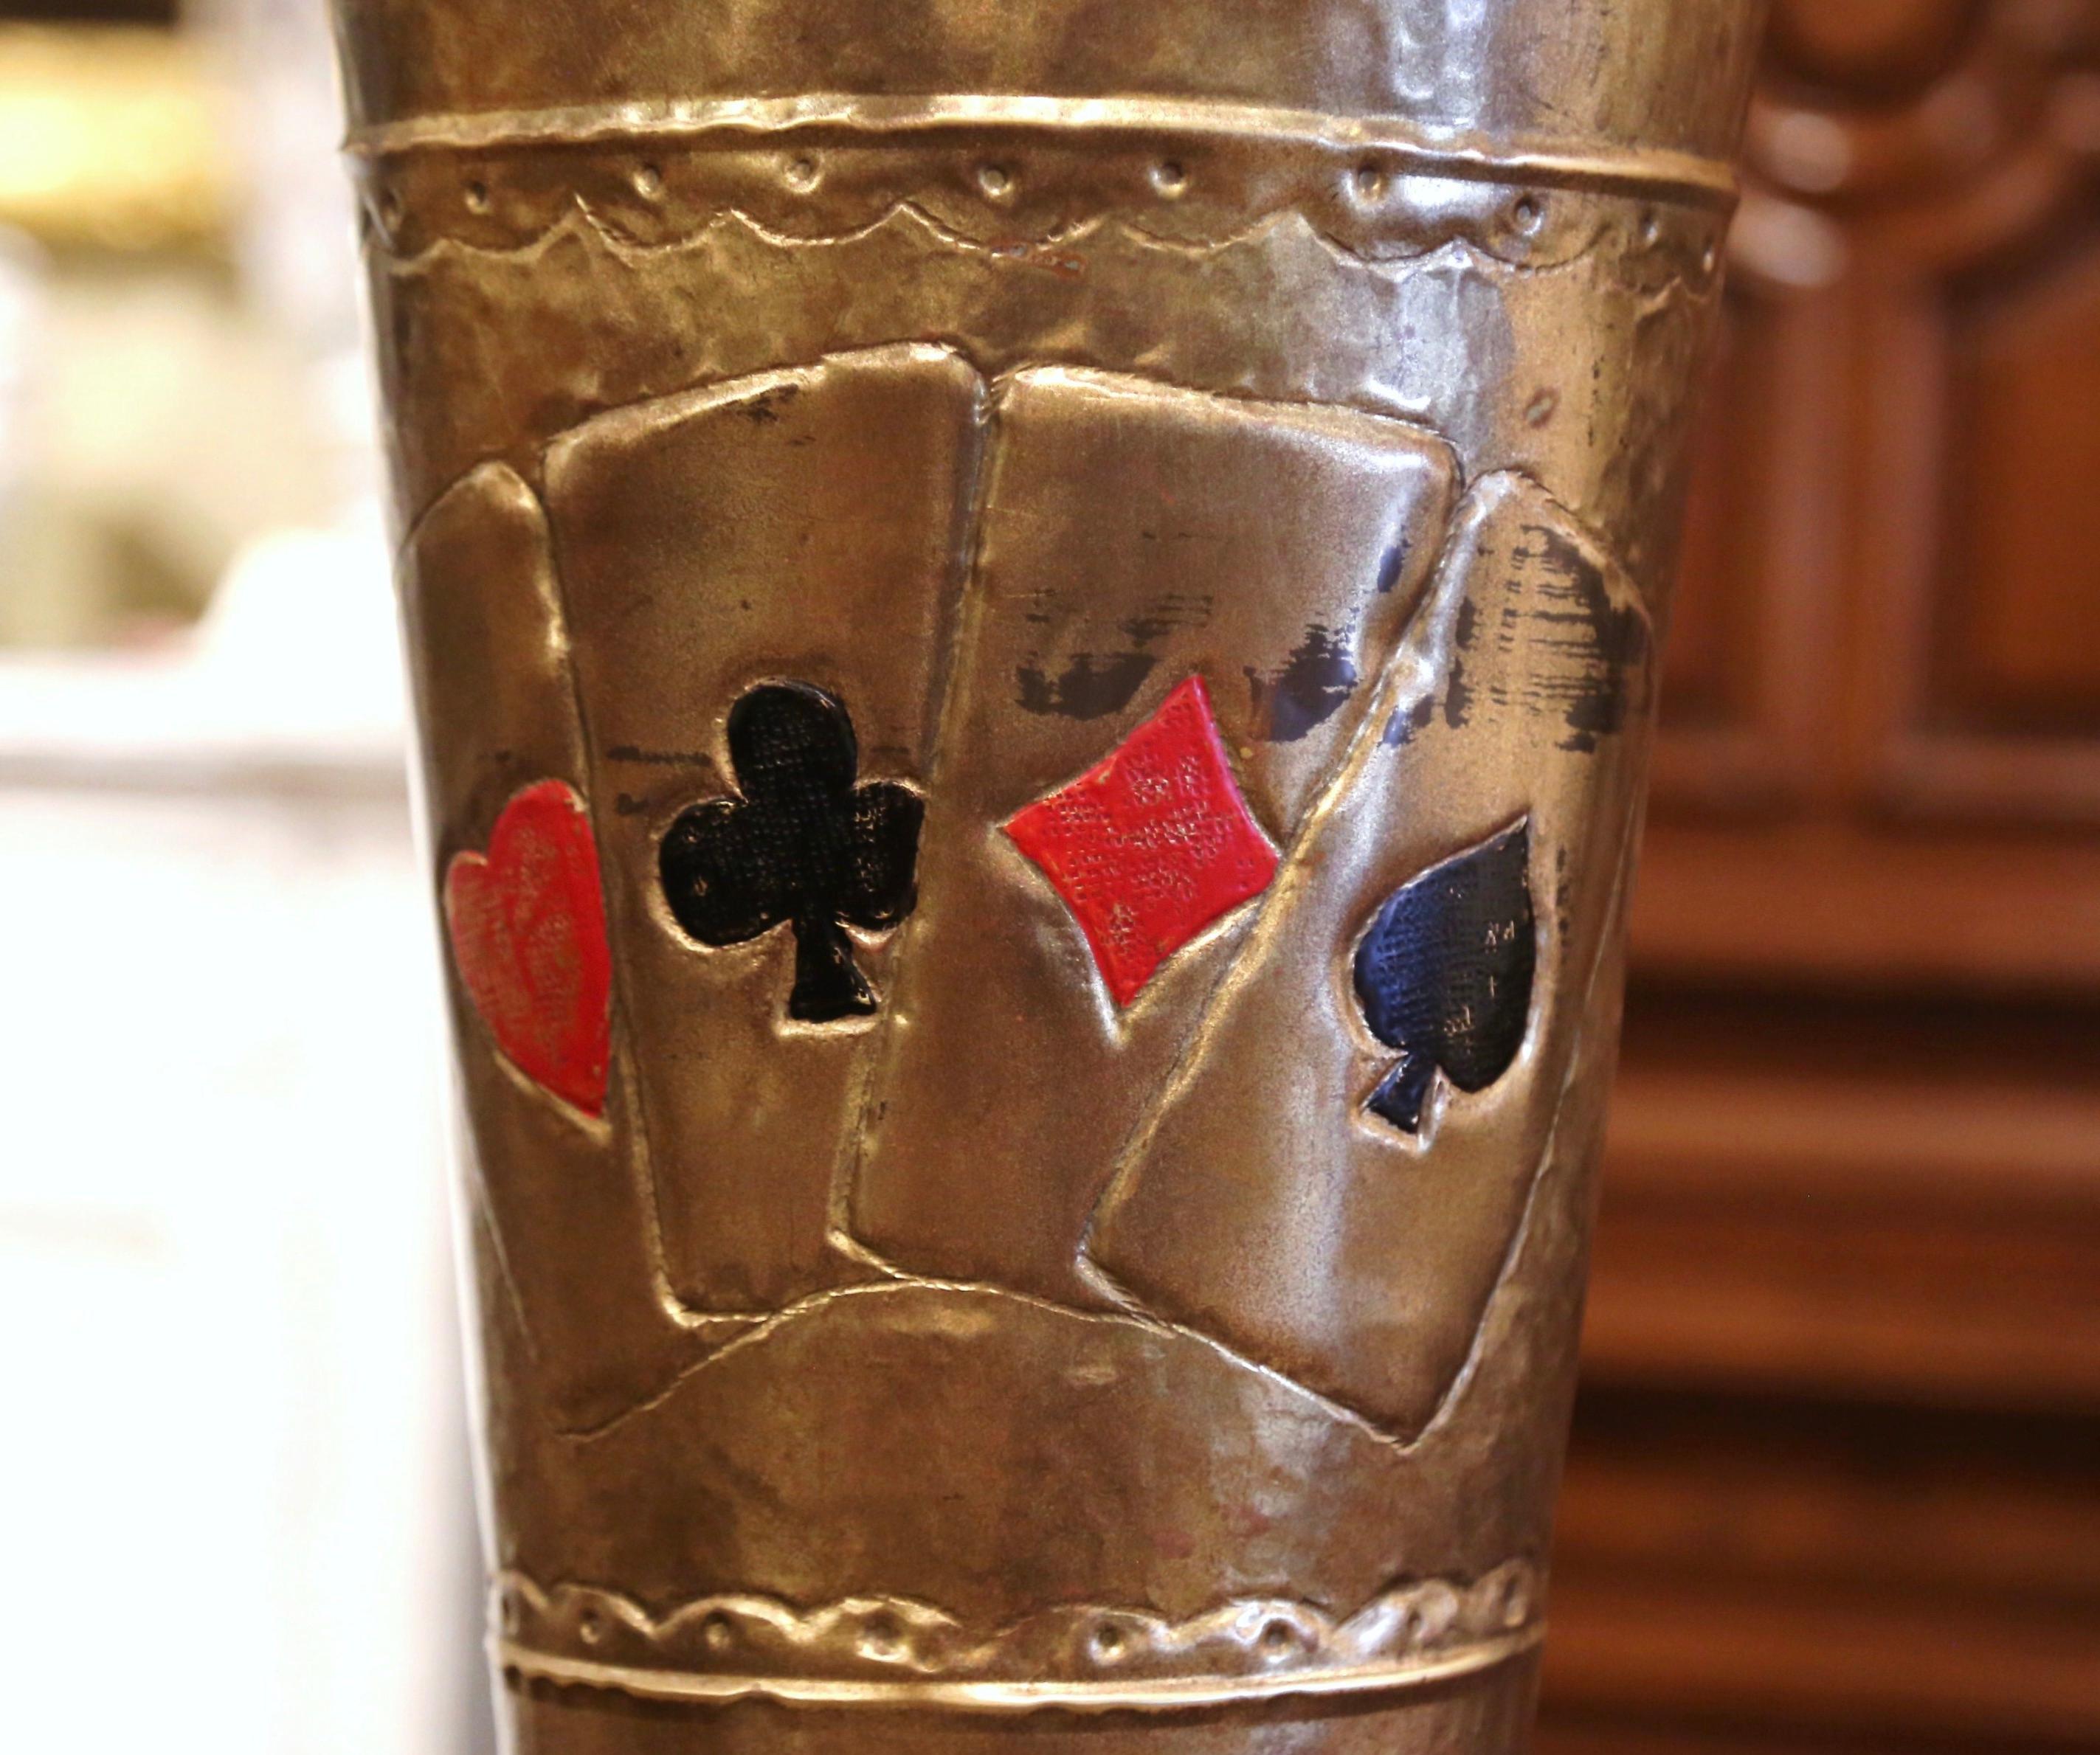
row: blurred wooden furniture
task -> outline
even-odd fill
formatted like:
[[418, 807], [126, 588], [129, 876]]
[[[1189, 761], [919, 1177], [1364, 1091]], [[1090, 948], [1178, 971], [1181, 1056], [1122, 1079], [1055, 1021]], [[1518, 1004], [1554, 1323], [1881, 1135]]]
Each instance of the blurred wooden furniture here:
[[1731, 325], [1695, 506], [1636, 933], [1636, 968], [1588, 1334], [1589, 1373], [1562, 1521], [1542, 1755], [1694, 1755], [2100, 1748], [2100, 0], [1783, 0], [1750, 138], [1751, 187], [1736, 238]]

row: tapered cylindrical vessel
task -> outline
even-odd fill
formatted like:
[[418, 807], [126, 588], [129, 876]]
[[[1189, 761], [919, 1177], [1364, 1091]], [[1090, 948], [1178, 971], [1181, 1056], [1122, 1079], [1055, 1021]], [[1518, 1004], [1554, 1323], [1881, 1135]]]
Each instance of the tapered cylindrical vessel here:
[[493, 1631], [510, 1747], [533, 1755], [1502, 1755], [1524, 1742], [1543, 1625], [1549, 1521], [1562, 1451], [1690, 390], [1709, 336], [1758, 9], [1735, 0], [338, 0], [403, 536], [399, 571], [421, 723], [430, 875], [448, 946], [479, 1338]]

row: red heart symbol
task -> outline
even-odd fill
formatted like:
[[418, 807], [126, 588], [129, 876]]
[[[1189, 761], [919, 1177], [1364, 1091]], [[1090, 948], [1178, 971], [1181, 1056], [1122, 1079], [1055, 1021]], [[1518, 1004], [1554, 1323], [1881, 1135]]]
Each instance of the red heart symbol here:
[[611, 964], [595, 844], [583, 800], [567, 783], [552, 779], [534, 784], [513, 796], [494, 823], [486, 854], [463, 852], [452, 859], [444, 878], [444, 906], [454, 959], [463, 982], [501, 1052], [521, 1073], [593, 1118], [604, 1109], [610, 1049]]

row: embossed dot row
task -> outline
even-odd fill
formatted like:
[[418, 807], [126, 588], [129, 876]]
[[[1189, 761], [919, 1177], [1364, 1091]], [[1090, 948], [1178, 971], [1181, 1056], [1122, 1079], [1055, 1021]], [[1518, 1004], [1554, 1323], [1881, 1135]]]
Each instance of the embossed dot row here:
[[[1549, 233], [1586, 224], [1592, 198], [1585, 193], [1449, 177], [1401, 161], [1367, 157], [1314, 172], [1343, 209], [1329, 223], [1384, 227], [1429, 217], [1448, 207], [1454, 228], [1489, 227], [1500, 242], [1472, 233], [1483, 245], [1512, 264], [1560, 254]], [[429, 160], [417, 171], [403, 161], [373, 170], [368, 186], [370, 209], [386, 242], [398, 244], [412, 201], [434, 232], [446, 233], [445, 209], [479, 226], [496, 223], [505, 207], [497, 183], [505, 174], [498, 157], [479, 154], [447, 174]], [[1621, 198], [1609, 204], [1619, 214], [1628, 256], [1656, 257], [1687, 245], [1696, 272], [1710, 280], [1718, 267], [1720, 227], [1710, 212], [1672, 221], [1672, 202]], [[1156, 201], [1177, 204], [1204, 191], [1209, 179], [1163, 143], [1147, 152], [1110, 154]], [[664, 142], [659, 153], [598, 158], [595, 170], [646, 205], [671, 213], [675, 187], [664, 153], [681, 153], [678, 143]], [[800, 197], [815, 199], [834, 179], [825, 148], [799, 144], [754, 159], [739, 153], [747, 170]], [[1036, 188], [1029, 170], [1008, 157], [982, 157], [960, 164], [966, 188], [995, 208], [1013, 208]], [[1066, 179], [1054, 170], [1043, 179], [1055, 198]], [[1104, 188], [1101, 199], [1114, 202], [1114, 192]]]
[[[1383, 201], [1392, 183], [1389, 172], [1376, 164], [1364, 164], [1348, 174], [1344, 188], [1364, 205], [1374, 205]], [[1153, 187], [1164, 198], [1177, 200], [1191, 191], [1191, 179], [1185, 165], [1178, 159], [1162, 158], [1149, 165], [1148, 174]], [[823, 181], [820, 161], [813, 154], [797, 153], [783, 161], [780, 177], [784, 186], [798, 193], [813, 193]], [[1011, 200], [1020, 190], [1013, 170], [995, 161], [978, 165], [974, 179], [983, 196], [995, 201]], [[1513, 231], [1533, 236], [1542, 230], [1546, 218], [1545, 198], [1535, 193], [1524, 193], [1511, 203], [1507, 215]], [[665, 185], [660, 168], [651, 161], [636, 165], [629, 179], [637, 195], [647, 201], [661, 196]], [[461, 187], [462, 203], [469, 212], [483, 216], [492, 209], [488, 185], [479, 177], [469, 177]], [[399, 196], [390, 190], [382, 198], [382, 213], [390, 225], [397, 222], [399, 210]], [[1661, 236], [1660, 218], [1652, 214], [1643, 221], [1643, 240], [1653, 244]]]
[[[1383, 203], [1405, 174], [1374, 162], [1364, 162], [1344, 174], [1343, 192], [1361, 206], [1374, 206]], [[816, 152], [800, 152], [783, 157], [779, 175], [783, 185], [798, 194], [814, 193], [824, 180], [822, 161]], [[1147, 174], [1151, 185], [1162, 197], [1175, 201], [1191, 192], [1193, 181], [1185, 163], [1178, 158], [1162, 157], [1152, 161]], [[1547, 196], [1529, 191], [1511, 201], [1505, 216], [1511, 230], [1524, 236], [1536, 236], [1543, 229], [1547, 214]], [[973, 175], [977, 188], [989, 200], [1005, 201], [1020, 194], [1020, 179], [1008, 164], [988, 160], [978, 164]], [[666, 181], [658, 162], [642, 160], [629, 173], [629, 181], [637, 196], [652, 201], [663, 195]], [[472, 214], [484, 215], [492, 210], [492, 191], [482, 175], [470, 173], [460, 183], [461, 204]], [[379, 193], [381, 217], [391, 227], [403, 216], [399, 191], [389, 186]], [[1660, 242], [1663, 229], [1660, 214], [1651, 209], [1643, 218], [1640, 235], [1644, 244]]]

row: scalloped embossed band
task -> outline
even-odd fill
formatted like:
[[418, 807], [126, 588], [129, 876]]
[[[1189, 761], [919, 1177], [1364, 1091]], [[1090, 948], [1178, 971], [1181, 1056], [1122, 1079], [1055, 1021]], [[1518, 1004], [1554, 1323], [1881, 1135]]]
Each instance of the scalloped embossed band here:
[[[1118, 259], [1195, 253], [1270, 254], [1299, 243], [1330, 258], [1330, 273], [1392, 273], [1454, 242], [1520, 272], [1551, 271], [1583, 259], [1644, 297], [1679, 285], [1704, 295], [1714, 285], [1733, 187], [1727, 166], [1674, 155], [1525, 153], [1442, 144], [1332, 118], [1238, 115], [1245, 125], [1168, 132], [1138, 119], [1171, 120], [1176, 106], [1044, 104], [1070, 119], [1046, 124], [1027, 100], [946, 100], [934, 105], [840, 105], [854, 125], [796, 119], [826, 113], [814, 99], [760, 105], [748, 124], [673, 117], [446, 117], [365, 131], [355, 137], [368, 236], [379, 258], [403, 272], [424, 267], [437, 249], [510, 256], [545, 249], [564, 227], [615, 254], [759, 248], [857, 249], [905, 237], [938, 255], [974, 254], [1062, 277], [1068, 306], [1100, 270], [1127, 275]], [[1317, 260], [1275, 263], [1315, 295]], [[1098, 129], [1079, 118], [1092, 108], [1124, 112], [1122, 122]], [[916, 121], [874, 121], [910, 108]]]
[[881, 1709], [915, 1704], [986, 1713], [1183, 1709], [1284, 1695], [1378, 1695], [1433, 1686], [1502, 1665], [1533, 1648], [1543, 1637], [1536, 1575], [1523, 1563], [1511, 1563], [1467, 1586], [1431, 1580], [1391, 1589], [1339, 1621], [1313, 1604], [1247, 1598], [1177, 1623], [1147, 1611], [1062, 1605], [989, 1634], [974, 1632], [946, 1613], [913, 1600], [862, 1597], [805, 1611], [764, 1596], [727, 1594], [697, 1600], [657, 1619], [620, 1594], [569, 1584], [546, 1590], [517, 1573], [495, 1584], [500, 1664], [522, 1678], [612, 1688], [650, 1700], [721, 1702], [749, 1697]]

